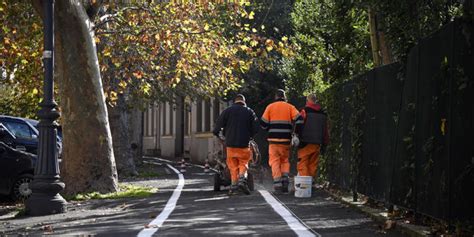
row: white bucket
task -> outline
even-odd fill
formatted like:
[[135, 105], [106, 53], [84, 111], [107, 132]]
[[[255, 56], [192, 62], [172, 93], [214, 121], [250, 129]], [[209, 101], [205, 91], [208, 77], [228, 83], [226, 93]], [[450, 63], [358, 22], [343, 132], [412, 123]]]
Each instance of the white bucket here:
[[296, 176], [294, 180], [295, 193], [295, 197], [306, 198], [311, 197], [312, 177], [310, 176]]

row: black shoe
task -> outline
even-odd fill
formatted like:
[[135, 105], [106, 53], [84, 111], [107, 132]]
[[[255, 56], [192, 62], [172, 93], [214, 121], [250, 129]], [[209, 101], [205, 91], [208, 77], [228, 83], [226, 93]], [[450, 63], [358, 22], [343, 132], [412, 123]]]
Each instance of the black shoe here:
[[236, 195], [237, 193], [237, 189], [238, 187], [234, 185], [231, 185], [231, 186], [228, 193], [229, 196]]
[[241, 191], [247, 195], [250, 195], [250, 191], [248, 187], [247, 183], [245, 179], [240, 179], [238, 185], [238, 186]]
[[283, 177], [282, 180], [282, 192], [284, 193], [288, 193], [289, 180], [288, 177]]
[[283, 190], [282, 189], [281, 181], [277, 182], [274, 182], [273, 185], [273, 193], [276, 194], [281, 194]]

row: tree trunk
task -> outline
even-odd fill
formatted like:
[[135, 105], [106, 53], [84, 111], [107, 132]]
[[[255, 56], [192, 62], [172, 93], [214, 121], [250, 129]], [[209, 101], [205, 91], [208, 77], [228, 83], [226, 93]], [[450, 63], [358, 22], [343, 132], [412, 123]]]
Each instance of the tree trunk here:
[[143, 151], [143, 112], [136, 108], [132, 108], [129, 118], [129, 129], [132, 147], [132, 151], [134, 159], [136, 164], [141, 164], [142, 162], [141, 157], [142, 159]]
[[383, 30], [380, 26], [380, 18], [370, 7], [368, 11], [369, 18], [369, 22], [370, 36], [374, 66], [376, 67], [392, 63], [393, 59], [390, 47], [388, 42], [385, 37]]
[[381, 61], [379, 53], [379, 49], [377, 33], [376, 15], [373, 10], [369, 8], [368, 12], [369, 20], [370, 37], [372, 54], [373, 56], [374, 67], [377, 67], [381, 65]]
[[117, 170], [120, 175], [137, 175], [133, 154], [131, 148], [131, 143], [129, 123], [129, 114], [126, 102], [125, 95], [119, 94], [118, 98], [117, 103], [114, 107], [109, 106], [109, 116], [110, 126], [112, 134], [113, 143], [113, 147], [117, 165]]
[[117, 174], [112, 145], [112, 141], [99, 67], [95, 43], [93, 38], [92, 25], [86, 12], [79, 0], [62, 0], [56, 2], [55, 11], [56, 17], [55, 22], [56, 32], [56, 69], [55, 78], [59, 85], [64, 139], [63, 143], [64, 147], [63, 153], [62, 176], [66, 186], [65, 193], [70, 194], [84, 192], [97, 191], [103, 193], [117, 191], [118, 187]]

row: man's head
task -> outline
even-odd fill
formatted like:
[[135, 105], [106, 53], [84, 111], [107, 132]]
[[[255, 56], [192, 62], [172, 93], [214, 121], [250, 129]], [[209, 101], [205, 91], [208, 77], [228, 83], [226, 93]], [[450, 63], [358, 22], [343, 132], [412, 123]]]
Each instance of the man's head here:
[[312, 103], [316, 103], [317, 102], [317, 98], [316, 94], [312, 93], [307, 96], [307, 101]]
[[285, 91], [282, 89], [278, 89], [275, 94], [275, 99], [277, 100], [281, 99], [286, 100], [286, 98]]
[[245, 96], [241, 94], [237, 94], [235, 98], [234, 99], [234, 103], [238, 103], [238, 102], [246, 104], [245, 103]]

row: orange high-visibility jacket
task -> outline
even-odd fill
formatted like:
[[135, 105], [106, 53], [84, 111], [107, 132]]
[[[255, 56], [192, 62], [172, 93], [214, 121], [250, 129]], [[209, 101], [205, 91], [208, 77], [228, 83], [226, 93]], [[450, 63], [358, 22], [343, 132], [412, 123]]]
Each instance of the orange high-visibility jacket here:
[[298, 134], [304, 122], [303, 119], [296, 108], [292, 105], [282, 100], [279, 100], [273, 103], [272, 103], [266, 107], [265, 111], [261, 119], [261, 127], [268, 130], [268, 142], [286, 143], [291, 140], [291, 135], [293, 131], [293, 122], [296, 127], [295, 132]]

